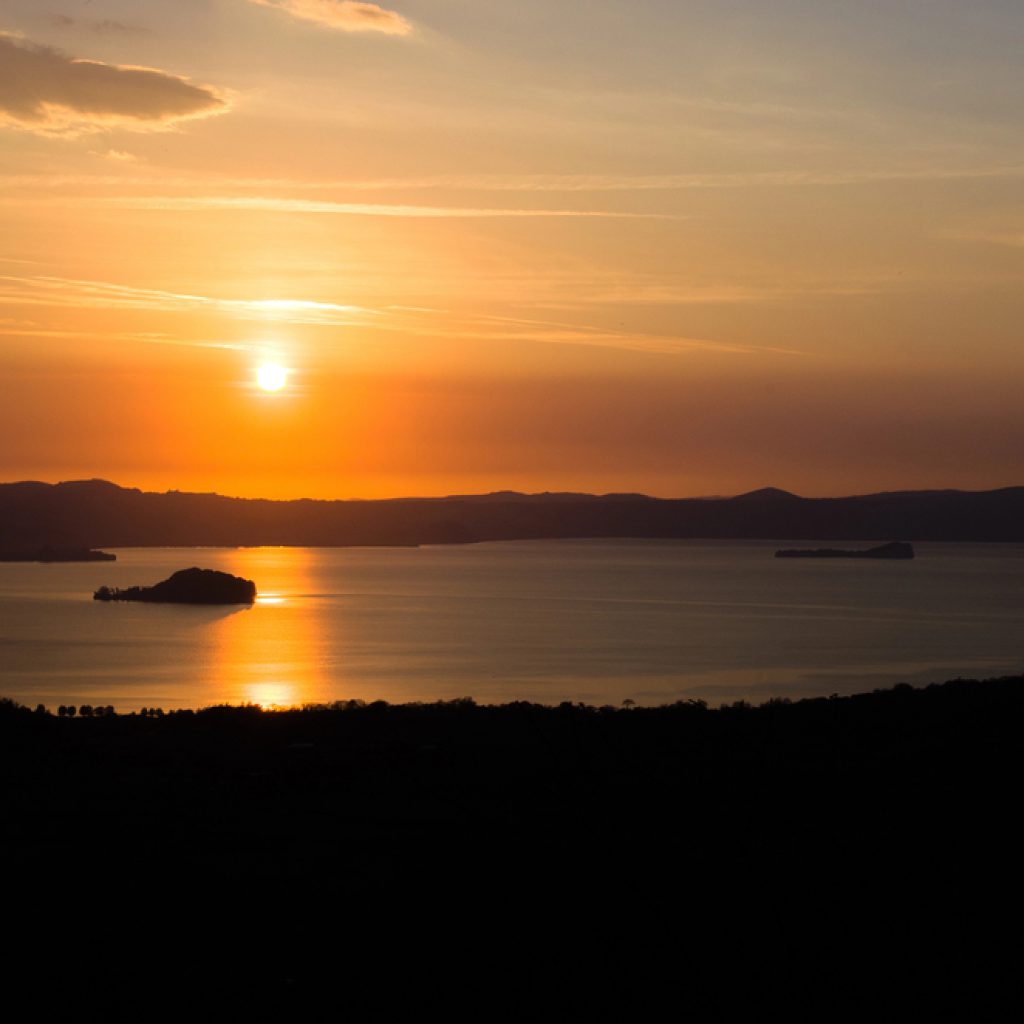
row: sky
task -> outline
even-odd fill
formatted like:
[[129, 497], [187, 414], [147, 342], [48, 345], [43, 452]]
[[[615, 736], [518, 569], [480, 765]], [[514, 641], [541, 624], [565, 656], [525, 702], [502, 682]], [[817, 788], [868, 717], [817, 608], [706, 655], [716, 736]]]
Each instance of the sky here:
[[[975, 489], [1024, 484], [1024, 74], [1024, 4], [1015, 0], [409, 0], [0, 0], [0, 480], [105, 478], [129, 486], [273, 497], [378, 497], [514, 490], [639, 491], [669, 497], [734, 493], [771, 485], [814, 496], [942, 486]], [[287, 369], [285, 388], [261, 391], [256, 371], [269, 361]]]

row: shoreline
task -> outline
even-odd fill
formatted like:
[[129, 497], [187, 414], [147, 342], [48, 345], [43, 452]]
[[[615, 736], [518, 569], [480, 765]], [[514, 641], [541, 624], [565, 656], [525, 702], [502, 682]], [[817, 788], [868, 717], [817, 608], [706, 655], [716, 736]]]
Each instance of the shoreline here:
[[55, 718], [82, 721], [93, 719], [132, 719], [216, 716], [229, 720], [234, 715], [289, 717], [317, 715], [360, 714], [441, 714], [455, 710], [466, 713], [494, 714], [515, 713], [525, 710], [539, 714], [569, 712], [601, 716], [657, 714], [701, 713], [710, 715], [743, 712], [757, 714], [829, 704], [885, 700], [899, 694], [920, 693], [965, 687], [988, 687], [1018, 683], [1024, 697], [1024, 677], [1023, 673], [982, 679], [961, 677], [918, 685], [903, 682], [854, 693], [799, 697], [772, 696], [758, 702], [740, 699], [712, 704], [701, 698], [690, 698], [657, 704], [644, 704], [628, 699], [617, 705], [568, 700], [552, 703], [518, 700], [496, 703], [479, 702], [470, 696], [424, 701], [391, 702], [381, 699], [369, 701], [357, 698], [289, 705], [264, 705], [254, 702], [220, 703], [191, 708], [145, 708], [121, 712], [111, 705], [59, 705], [53, 708], [40, 702], [34, 707], [0, 694], [0, 713], [7, 719], [29, 715], [37, 719]]

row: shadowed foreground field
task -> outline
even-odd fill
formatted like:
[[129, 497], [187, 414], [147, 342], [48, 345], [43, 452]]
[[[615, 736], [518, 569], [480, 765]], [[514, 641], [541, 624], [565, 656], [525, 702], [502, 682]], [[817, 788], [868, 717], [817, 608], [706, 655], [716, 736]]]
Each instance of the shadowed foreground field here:
[[325, 709], [266, 712], [252, 706], [143, 716], [60, 717], [3, 703], [0, 712], [6, 872], [27, 891], [62, 892], [82, 906], [122, 915], [122, 936], [186, 926], [190, 955], [175, 969], [198, 985], [209, 928], [247, 928], [278, 951], [260, 998], [293, 999], [293, 987], [356, 941], [362, 952], [419, 943], [431, 948], [453, 918], [470, 946], [529, 929], [529, 947], [541, 960], [585, 934], [633, 946], [652, 941], [651, 958], [692, 943], [738, 966], [771, 956], [799, 974], [813, 955], [849, 956], [853, 935], [871, 929], [870, 947], [889, 968], [923, 939], [940, 933], [963, 971], [989, 933], [988, 920], [1017, 899], [1024, 676], [881, 691], [857, 696], [709, 710], [695, 702], [654, 708], [479, 706], [467, 700], [427, 705], [345, 704]]

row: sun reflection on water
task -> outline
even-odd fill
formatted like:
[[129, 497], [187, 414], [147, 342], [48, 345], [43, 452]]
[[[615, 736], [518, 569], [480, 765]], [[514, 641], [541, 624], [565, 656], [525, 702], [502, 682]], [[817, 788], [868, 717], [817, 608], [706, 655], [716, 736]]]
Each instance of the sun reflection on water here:
[[246, 690], [246, 703], [256, 704], [265, 709], [277, 709], [294, 707], [300, 703], [296, 695], [296, 687], [286, 683], [253, 683]]
[[298, 548], [260, 548], [231, 551], [221, 569], [256, 581], [258, 594], [255, 606], [218, 622], [212, 640], [207, 678], [208, 703], [257, 704], [265, 708], [292, 707], [329, 700], [332, 682], [325, 677], [321, 613], [316, 600], [317, 586], [314, 576], [315, 561], [310, 551]]

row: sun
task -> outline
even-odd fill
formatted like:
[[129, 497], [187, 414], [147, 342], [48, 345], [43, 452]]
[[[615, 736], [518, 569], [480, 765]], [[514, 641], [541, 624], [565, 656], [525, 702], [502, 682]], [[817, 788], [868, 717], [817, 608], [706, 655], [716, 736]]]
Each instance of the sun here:
[[268, 362], [259, 367], [256, 374], [258, 386], [266, 392], [277, 392], [283, 389], [287, 382], [288, 371], [283, 367], [275, 363]]

